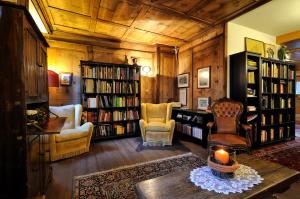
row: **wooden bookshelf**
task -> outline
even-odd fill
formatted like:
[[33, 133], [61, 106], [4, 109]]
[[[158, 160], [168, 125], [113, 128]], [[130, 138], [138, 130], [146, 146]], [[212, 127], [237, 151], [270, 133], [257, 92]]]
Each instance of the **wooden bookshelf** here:
[[204, 111], [195, 110], [187, 109], [183, 109], [173, 108], [172, 113], [172, 119], [174, 119], [176, 123], [175, 126], [175, 135], [187, 137], [191, 138], [196, 142], [200, 144], [205, 147], [207, 146], [207, 140], [208, 132], [207, 123], [213, 121], [213, 117], [212, 113], [208, 113]]
[[95, 126], [92, 139], [97, 140], [117, 138], [133, 136], [139, 135], [139, 121], [141, 110], [140, 102], [141, 102], [140, 70], [140, 66], [136, 65], [119, 64], [85, 61], [81, 61], [81, 86], [82, 100], [81, 100], [84, 112], [85, 122], [92, 122]]
[[[288, 140], [295, 138], [295, 64], [291, 62], [286, 62], [267, 58], [263, 58], [258, 54], [247, 52], [242, 52], [230, 56], [230, 98], [240, 101], [244, 104], [244, 113], [242, 117], [243, 122], [247, 122], [248, 124], [252, 125], [253, 135], [252, 139], [253, 147], [262, 146]], [[254, 72], [250, 76], [248, 72]], [[254, 65], [256, 69], [254, 70]]]

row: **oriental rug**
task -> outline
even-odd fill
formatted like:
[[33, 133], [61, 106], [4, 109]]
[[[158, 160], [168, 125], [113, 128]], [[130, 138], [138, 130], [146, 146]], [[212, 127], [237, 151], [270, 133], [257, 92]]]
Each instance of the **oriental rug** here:
[[134, 188], [135, 184], [142, 181], [161, 176], [174, 172], [178, 171], [187, 170], [191, 170], [198, 167], [206, 164], [205, 160], [191, 153], [185, 154], [171, 157], [138, 164], [126, 166], [106, 171], [99, 172], [87, 175], [74, 177], [73, 182], [73, 198], [76, 199], [109, 199], [107, 198], [122, 199], [137, 198]]

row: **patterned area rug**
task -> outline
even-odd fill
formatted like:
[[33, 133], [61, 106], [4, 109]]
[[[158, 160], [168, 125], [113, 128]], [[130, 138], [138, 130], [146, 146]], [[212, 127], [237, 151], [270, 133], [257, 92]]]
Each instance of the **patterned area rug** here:
[[205, 160], [191, 153], [175, 156], [168, 158], [161, 159], [143, 163], [110, 170], [91, 174], [83, 176], [78, 176], [74, 177], [73, 182], [73, 198], [76, 199], [109, 199], [107, 198], [122, 199], [137, 198], [134, 189], [134, 185], [138, 182], [157, 177], [165, 175], [173, 172], [185, 170], [191, 170], [195, 168], [206, 164]]

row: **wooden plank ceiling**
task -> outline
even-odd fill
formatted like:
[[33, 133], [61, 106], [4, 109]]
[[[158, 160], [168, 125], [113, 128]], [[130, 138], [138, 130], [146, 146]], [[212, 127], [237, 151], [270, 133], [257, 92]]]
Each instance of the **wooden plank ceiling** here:
[[265, 0], [35, 0], [39, 6], [48, 24], [51, 31], [50, 35], [67, 35], [82, 35], [105, 39], [151, 44], [163, 44], [173, 46], [180, 46], [192, 40], [202, 33], [214, 26], [230, 19], [246, 11], [254, 8], [266, 2]]

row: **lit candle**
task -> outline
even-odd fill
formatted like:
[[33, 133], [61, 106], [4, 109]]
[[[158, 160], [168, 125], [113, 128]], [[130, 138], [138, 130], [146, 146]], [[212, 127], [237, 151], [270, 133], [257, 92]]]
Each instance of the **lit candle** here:
[[215, 151], [215, 158], [219, 163], [226, 164], [229, 162], [229, 153], [227, 152], [223, 149], [218, 149], [220, 150]]

